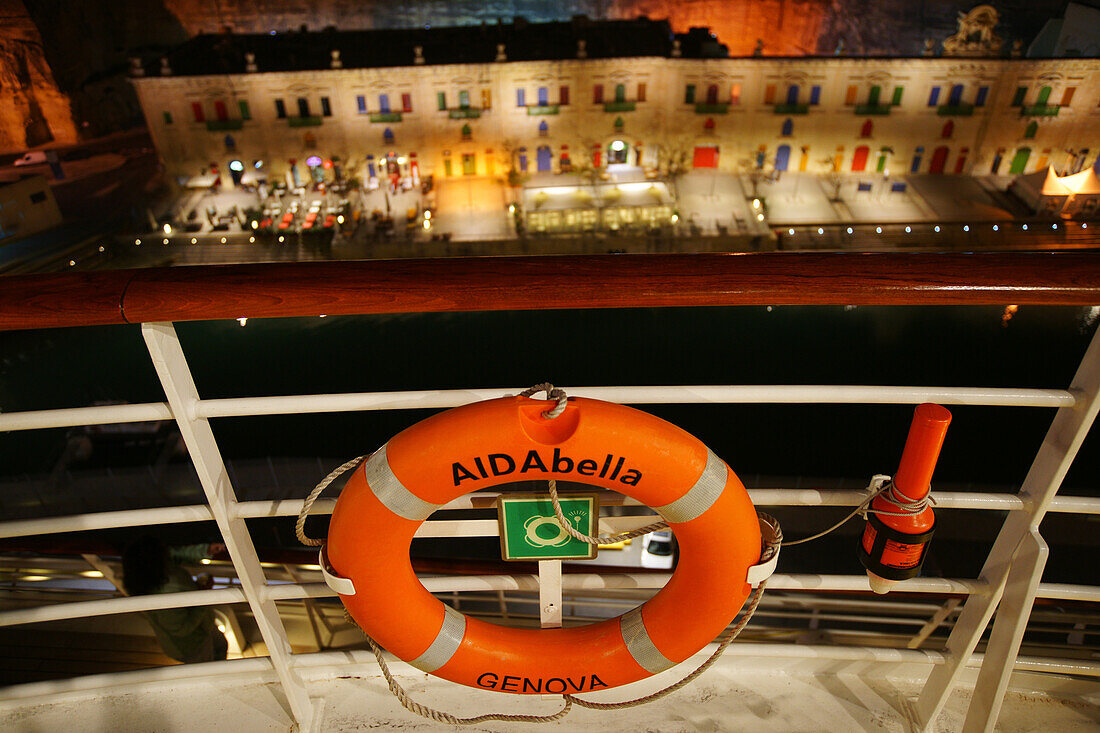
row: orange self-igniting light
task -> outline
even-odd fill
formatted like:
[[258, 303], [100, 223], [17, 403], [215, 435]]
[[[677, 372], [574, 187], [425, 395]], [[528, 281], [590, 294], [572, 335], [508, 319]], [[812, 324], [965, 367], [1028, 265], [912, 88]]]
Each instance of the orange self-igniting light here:
[[952, 414], [940, 405], [925, 403], [916, 408], [898, 470], [892, 486], [873, 500], [861, 544], [860, 559], [867, 571], [871, 587], [876, 593], [886, 593], [895, 583], [918, 575], [934, 530], [935, 518], [932, 508], [927, 504], [917, 513], [905, 513], [904, 505], [918, 503], [929, 494], [930, 483]]

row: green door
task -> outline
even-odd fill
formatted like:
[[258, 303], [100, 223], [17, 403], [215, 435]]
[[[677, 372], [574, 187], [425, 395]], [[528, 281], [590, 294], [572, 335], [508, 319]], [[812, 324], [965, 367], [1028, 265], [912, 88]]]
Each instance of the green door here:
[[1030, 154], [1030, 147], [1019, 148], [1010, 165], [1009, 173], [1013, 175], [1022, 174], [1026, 167]]
[[877, 163], [876, 170], [877, 172], [882, 173], [884, 172], [886, 167], [887, 157], [886, 153], [881, 153]]
[[476, 175], [476, 161], [475, 154], [463, 154], [462, 159], [463, 175]]
[[625, 101], [625, 85], [621, 84], [617, 84], [615, 88], [615, 100], [617, 103], [621, 103]]
[[1036, 101], [1036, 106], [1045, 106], [1049, 99], [1052, 90], [1050, 86], [1045, 86], [1040, 89], [1038, 97]]
[[444, 158], [444, 173], [445, 177], [450, 177], [453, 175], [452, 166], [452, 162], [450, 158]]
[[871, 87], [868, 99], [868, 106], [878, 106], [880, 98], [881, 92], [881, 87], [876, 85]]

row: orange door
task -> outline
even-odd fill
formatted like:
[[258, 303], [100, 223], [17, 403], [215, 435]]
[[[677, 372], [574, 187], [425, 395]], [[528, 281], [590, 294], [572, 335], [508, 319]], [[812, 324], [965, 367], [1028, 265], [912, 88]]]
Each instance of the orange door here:
[[859, 172], [865, 170], [867, 161], [869, 154], [869, 146], [858, 146], [854, 152], [851, 169], [854, 172]]

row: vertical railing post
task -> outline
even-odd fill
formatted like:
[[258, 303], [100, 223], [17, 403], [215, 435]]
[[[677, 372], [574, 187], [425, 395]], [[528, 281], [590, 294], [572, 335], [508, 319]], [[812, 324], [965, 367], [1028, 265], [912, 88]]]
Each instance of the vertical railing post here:
[[286, 694], [293, 716], [301, 730], [308, 730], [313, 723], [314, 708], [302, 679], [292, 667], [292, 652], [286, 631], [274, 602], [264, 596], [266, 579], [244, 519], [238, 516], [236, 498], [208, 419], [195, 416], [195, 409], [199, 396], [177, 335], [171, 323], [144, 323], [142, 332], [168, 402], [194, 465], [211, 510], [236, 571], [246, 598], [269, 653], [270, 659]]
[[1035, 592], [1046, 558], [1046, 546], [1038, 532], [1039, 525], [1100, 409], [1100, 332], [1099, 328], [1094, 335], [1069, 388], [1076, 398], [1074, 406], [1059, 408], [1019, 492], [1025, 510], [1009, 513], [979, 575], [987, 590], [968, 599], [947, 641], [945, 663], [934, 668], [915, 706], [916, 719], [922, 731], [930, 731], [1003, 596], [1004, 600], [994, 625], [965, 723], [967, 731], [991, 730], [996, 721], [1034, 600]]

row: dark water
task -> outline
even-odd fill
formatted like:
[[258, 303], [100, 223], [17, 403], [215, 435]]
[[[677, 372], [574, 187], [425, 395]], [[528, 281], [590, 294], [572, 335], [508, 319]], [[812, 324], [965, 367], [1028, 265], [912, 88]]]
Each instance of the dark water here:
[[[739, 307], [436, 314], [259, 320], [177, 324], [200, 394], [211, 397], [441, 388], [518, 387], [549, 379], [564, 387], [624, 384], [876, 384], [1064, 388], [1070, 381], [1093, 330], [1085, 309], [1025, 307], [1003, 328], [1000, 308], [786, 307]], [[738, 472], [787, 475], [848, 476], [890, 469], [912, 410], [910, 406], [653, 406], [645, 408], [685, 426], [718, 451]], [[95, 401], [153, 402], [164, 399], [137, 326], [0, 333], [0, 411], [85, 406]], [[344, 455], [373, 447], [421, 416], [415, 410], [335, 415], [218, 420], [215, 428], [227, 457]], [[955, 416], [938, 475], [954, 482], [1019, 483], [1053, 411], [1035, 408], [953, 408]], [[51, 455], [32, 449], [56, 430], [0, 435], [2, 474], [48, 470]], [[1069, 487], [1090, 485], [1074, 471]], [[1096, 466], [1087, 450], [1081, 465]]]
[[[562, 386], [689, 384], [857, 384], [1064, 388], [1069, 384], [1095, 327], [1084, 308], [1023, 307], [1005, 328], [999, 307], [775, 307], [705, 308], [473, 313], [281, 319], [177, 324], [199, 391], [205, 397], [444, 388], [520, 387], [548, 380]], [[854, 482], [895, 471], [913, 406], [847, 406], [724, 405], [718, 406], [642, 406], [702, 438], [750, 485], [836, 487], [842, 477]], [[155, 402], [164, 399], [137, 326], [0, 333], [0, 409], [7, 411], [88, 405], [95, 401]], [[954, 417], [935, 477], [938, 488], [1017, 490], [1054, 415], [1046, 408], [951, 407]], [[395, 433], [426, 415], [422, 410], [224, 419], [215, 421], [216, 436], [226, 458], [321, 457], [333, 463], [372, 450]], [[61, 454], [68, 430], [0, 434], [0, 483], [49, 473]], [[960, 549], [962, 569], [974, 572], [1000, 522], [994, 514], [944, 512], [944, 534], [967, 535], [972, 521], [982, 526]], [[1063, 493], [1096, 495], [1100, 456], [1094, 436], [1086, 442], [1063, 487]], [[118, 451], [92, 460], [112, 465], [149, 462], [148, 454]], [[788, 563], [812, 563], [814, 552], [831, 552], [831, 540], [816, 549], [788, 555]], [[301, 490], [286, 493], [303, 497], [311, 484], [303, 478]], [[809, 526], [827, 524], [820, 512]], [[249, 499], [247, 486], [237, 486], [242, 499]]]

